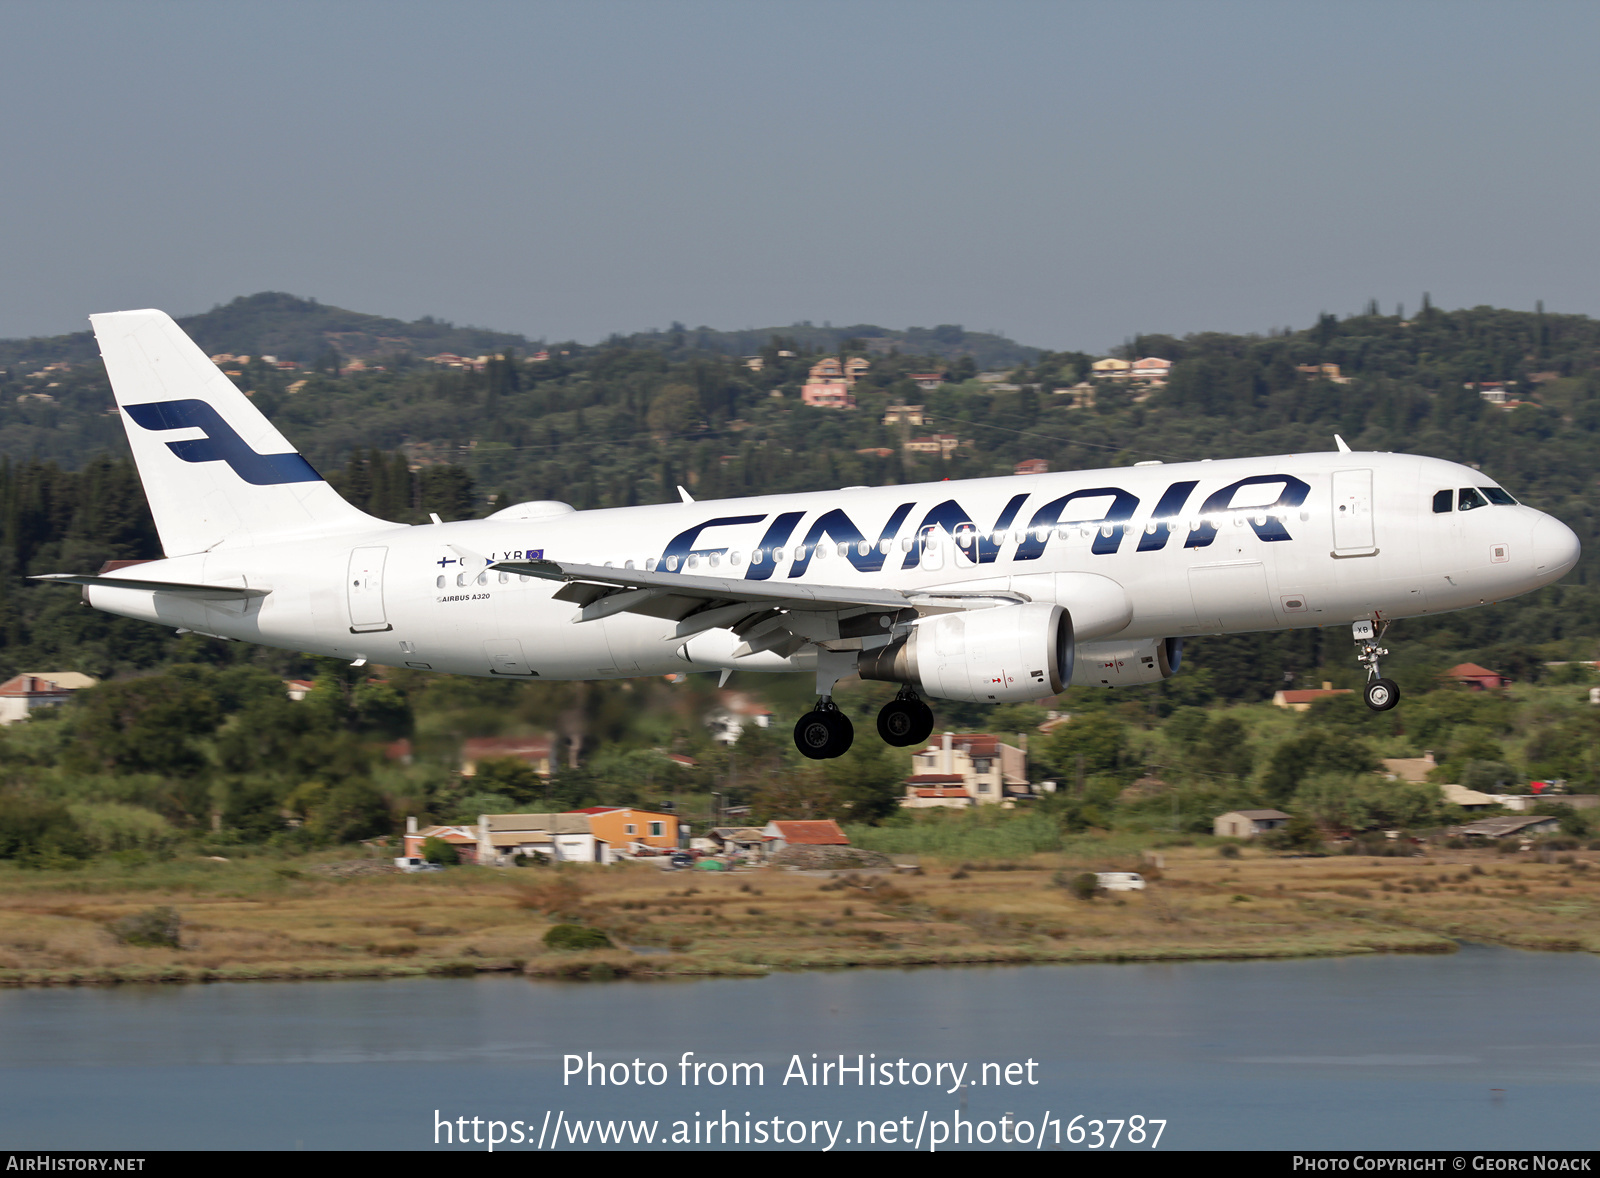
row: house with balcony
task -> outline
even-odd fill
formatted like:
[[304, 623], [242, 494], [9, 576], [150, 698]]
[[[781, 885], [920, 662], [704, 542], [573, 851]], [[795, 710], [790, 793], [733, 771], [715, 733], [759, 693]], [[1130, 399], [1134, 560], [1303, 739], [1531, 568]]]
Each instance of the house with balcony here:
[[905, 808], [959, 807], [986, 804], [1013, 804], [1016, 800], [1037, 796], [1028, 780], [1026, 748], [1006, 744], [992, 734], [958, 734], [946, 732], [939, 741], [912, 755], [912, 771], [905, 782], [905, 794], [900, 803]]

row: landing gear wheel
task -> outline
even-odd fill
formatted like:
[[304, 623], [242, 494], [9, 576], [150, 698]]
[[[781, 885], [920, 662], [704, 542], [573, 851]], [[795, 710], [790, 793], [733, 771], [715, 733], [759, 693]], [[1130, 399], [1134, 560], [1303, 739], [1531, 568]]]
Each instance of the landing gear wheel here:
[[934, 725], [934, 717], [931, 708], [917, 697], [893, 699], [881, 709], [877, 719], [878, 733], [885, 743], [895, 747], [908, 747], [924, 743], [931, 735]]
[[794, 729], [795, 745], [804, 757], [815, 760], [832, 759], [843, 755], [853, 744], [853, 726], [849, 718], [828, 700], [800, 718]]
[[1400, 692], [1396, 682], [1386, 678], [1380, 678], [1368, 683], [1364, 690], [1364, 698], [1367, 705], [1372, 711], [1386, 711], [1396, 706], [1400, 699]]

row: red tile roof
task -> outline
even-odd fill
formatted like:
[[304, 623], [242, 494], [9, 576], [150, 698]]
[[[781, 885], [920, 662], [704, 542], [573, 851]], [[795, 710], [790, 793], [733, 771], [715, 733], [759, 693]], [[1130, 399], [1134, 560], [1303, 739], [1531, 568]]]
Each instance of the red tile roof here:
[[[951, 737], [952, 750], [965, 750], [971, 757], [995, 757], [999, 755], [1000, 740], [996, 736], [989, 734], [956, 734]], [[923, 751], [927, 753], [942, 751], [942, 737], [930, 742]]]
[[517, 738], [470, 738], [462, 742], [462, 758], [470, 760], [497, 757], [549, 756], [552, 744], [548, 737], [521, 737]]
[[779, 820], [772, 823], [779, 833], [779, 837], [791, 845], [849, 845], [849, 840], [834, 820]]
[[924, 788], [915, 789], [915, 795], [920, 798], [938, 799], [943, 798], [967, 798], [971, 797], [965, 790], [959, 789]]
[[1474, 663], [1464, 663], [1456, 666], [1443, 673], [1447, 676], [1458, 678], [1476, 678], [1483, 677], [1499, 679], [1503, 677], [1498, 673]]
[[1286, 704], [1310, 703], [1323, 698], [1341, 694], [1352, 694], [1351, 689], [1302, 689], [1300, 690], [1287, 690], [1280, 692]]
[[29, 675], [18, 675], [0, 686], [0, 696], [19, 697], [54, 695], [66, 696], [70, 693], [52, 681], [41, 677]]

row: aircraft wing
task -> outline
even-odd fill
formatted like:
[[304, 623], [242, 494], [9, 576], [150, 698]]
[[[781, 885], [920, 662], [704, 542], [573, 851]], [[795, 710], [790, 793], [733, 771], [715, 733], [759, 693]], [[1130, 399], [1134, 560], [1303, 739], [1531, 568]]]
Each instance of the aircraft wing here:
[[[745, 639], [744, 654], [768, 649], [787, 655], [809, 641], [837, 648], [859, 647], [861, 638], [884, 634], [883, 617], [888, 617], [891, 626], [921, 616], [1026, 602], [1026, 595], [1009, 592], [974, 593], [906, 592], [877, 588], [788, 583], [590, 565], [556, 560], [486, 562], [495, 570], [566, 583], [554, 597], [580, 606], [573, 622], [593, 621], [618, 613], [631, 612], [678, 622], [668, 641], [680, 641], [709, 629], [728, 628]], [[458, 548], [464, 557], [476, 556]]]

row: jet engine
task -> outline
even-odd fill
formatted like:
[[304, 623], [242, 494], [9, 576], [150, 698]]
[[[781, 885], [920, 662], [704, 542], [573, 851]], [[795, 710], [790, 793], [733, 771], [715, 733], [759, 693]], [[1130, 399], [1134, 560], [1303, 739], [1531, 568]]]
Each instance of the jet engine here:
[[1075, 686], [1127, 686], [1157, 682], [1170, 677], [1178, 671], [1181, 662], [1182, 640], [1176, 637], [1135, 642], [1083, 643], [1078, 648], [1070, 682]]
[[940, 615], [921, 620], [909, 635], [883, 647], [862, 652], [857, 668], [862, 678], [903, 683], [934, 697], [977, 702], [1018, 702], [1046, 697], [1062, 691], [1074, 676], [1074, 633], [1070, 614], [1059, 605], [1035, 602]]

